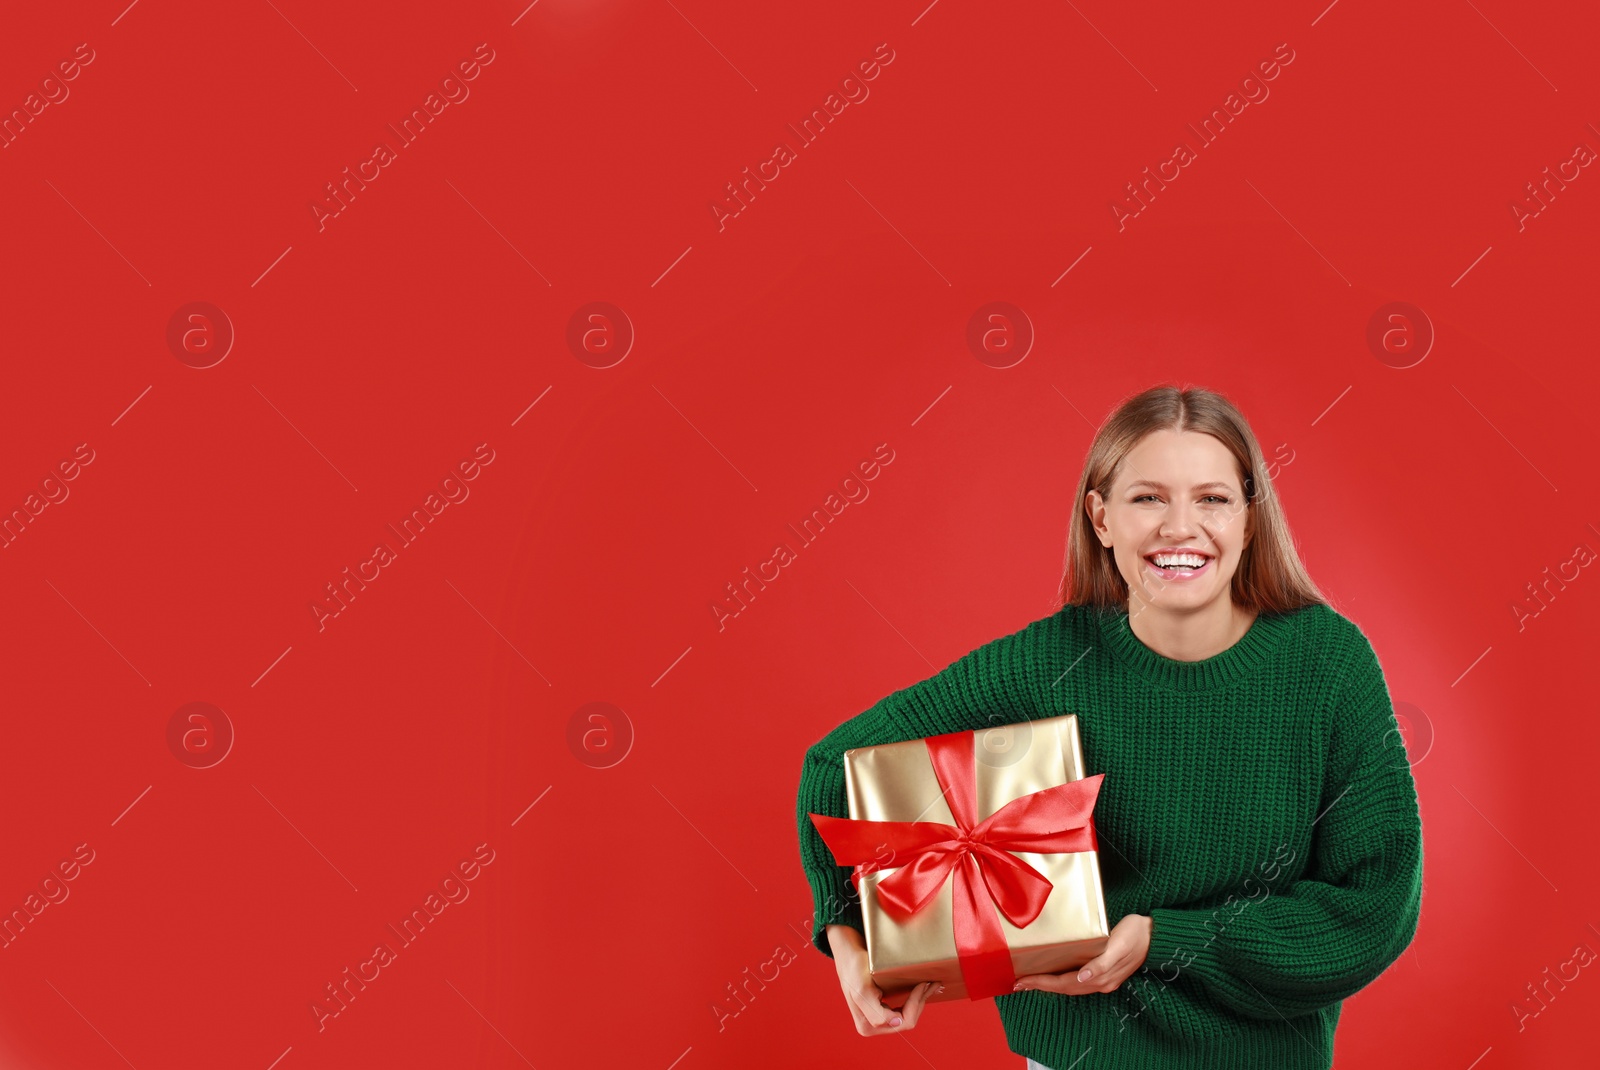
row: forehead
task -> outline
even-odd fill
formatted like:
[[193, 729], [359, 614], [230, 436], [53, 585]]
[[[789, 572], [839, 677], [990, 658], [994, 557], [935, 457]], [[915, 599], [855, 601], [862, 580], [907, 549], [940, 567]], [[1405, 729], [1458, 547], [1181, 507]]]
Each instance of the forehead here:
[[1177, 490], [1238, 489], [1237, 464], [1228, 449], [1214, 437], [1205, 433], [1162, 430], [1147, 434], [1129, 453], [1120, 467], [1116, 482], [1127, 487], [1146, 486], [1163, 491]]

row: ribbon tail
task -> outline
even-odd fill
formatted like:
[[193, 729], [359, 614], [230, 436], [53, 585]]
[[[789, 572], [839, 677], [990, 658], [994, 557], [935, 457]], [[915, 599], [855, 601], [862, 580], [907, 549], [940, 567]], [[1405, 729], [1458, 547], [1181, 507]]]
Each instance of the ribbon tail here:
[[984, 884], [975, 857], [969, 854], [961, 859], [954, 884], [954, 930], [960, 968], [970, 999], [975, 1000], [1010, 993], [1016, 978], [1011, 957], [994, 903], [979, 893]]

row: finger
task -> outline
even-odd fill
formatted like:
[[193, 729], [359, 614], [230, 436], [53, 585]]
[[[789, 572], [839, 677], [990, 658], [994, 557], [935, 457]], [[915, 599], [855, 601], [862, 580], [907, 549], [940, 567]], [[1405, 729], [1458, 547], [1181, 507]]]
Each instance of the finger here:
[[903, 1018], [901, 1011], [884, 1006], [881, 1001], [883, 994], [876, 984], [869, 983], [852, 993], [852, 997], [868, 1025], [877, 1029], [883, 1029], [892, 1025], [898, 1026]]
[[1120, 948], [1109, 949], [1086, 964], [1070, 975], [1086, 984], [1096, 984], [1104, 977], [1114, 972], [1127, 956]]
[[919, 984], [913, 991], [903, 1008], [903, 1023], [901, 1028], [907, 1029], [915, 1027], [925, 1006], [928, 999], [935, 991], [935, 982], [930, 981]]

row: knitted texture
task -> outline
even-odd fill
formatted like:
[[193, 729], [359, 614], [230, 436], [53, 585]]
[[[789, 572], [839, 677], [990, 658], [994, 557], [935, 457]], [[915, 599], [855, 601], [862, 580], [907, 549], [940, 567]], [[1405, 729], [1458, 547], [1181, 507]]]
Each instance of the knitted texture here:
[[1108, 923], [1136, 913], [1154, 919], [1147, 961], [1114, 992], [1071, 996], [1033, 990], [994, 998], [1011, 1050], [1060, 1070], [1183, 1068], [1187, 1070], [1323, 1070], [1331, 1066], [1341, 1001], [1377, 978], [1408, 947], [1420, 919], [1423, 838], [1416, 789], [1380, 663], [1363, 631], [1332, 608], [1318, 603], [1286, 614], [1261, 613], [1243, 638], [1216, 656], [1189, 663], [1160, 656], [1132, 634], [1126, 610], [1074, 605], [976, 648], [934, 676], [892, 694], [833, 729], [805, 753], [798, 791], [797, 817], [802, 864], [814, 898], [813, 944], [831, 958], [825, 926], [844, 923], [862, 930], [860, 901], [806, 814], [848, 817], [842, 754], [849, 749], [1072, 713], [1078, 716], [1087, 774], [1105, 773], [1094, 814]]

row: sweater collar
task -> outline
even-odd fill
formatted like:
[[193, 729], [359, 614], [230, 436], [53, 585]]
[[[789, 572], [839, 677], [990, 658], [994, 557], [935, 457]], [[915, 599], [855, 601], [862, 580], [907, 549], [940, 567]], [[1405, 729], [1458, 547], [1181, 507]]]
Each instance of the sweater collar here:
[[1263, 668], [1289, 628], [1285, 614], [1261, 612], [1243, 637], [1222, 652], [1198, 661], [1179, 661], [1162, 655], [1149, 648], [1132, 632], [1126, 607], [1097, 607], [1099, 626], [1106, 644], [1120, 663], [1157, 686], [1179, 691], [1200, 691], [1224, 687]]

